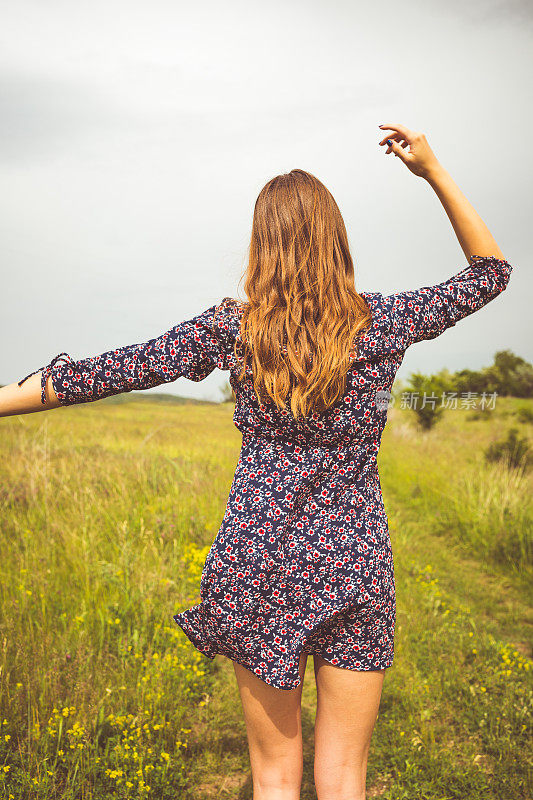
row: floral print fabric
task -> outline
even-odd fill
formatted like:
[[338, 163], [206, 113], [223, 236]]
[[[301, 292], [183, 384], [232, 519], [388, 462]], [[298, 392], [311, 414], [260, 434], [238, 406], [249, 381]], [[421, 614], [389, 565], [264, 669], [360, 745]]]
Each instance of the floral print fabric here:
[[[210, 659], [220, 653], [242, 664], [265, 682], [283, 690], [299, 686], [298, 665], [301, 652], [318, 653], [332, 663], [348, 669], [369, 670], [391, 667], [394, 652], [395, 604], [394, 569], [387, 515], [383, 503], [377, 459], [388, 408], [378, 399], [390, 390], [407, 348], [414, 343], [436, 337], [468, 315], [482, 308], [506, 288], [513, 268], [506, 260], [472, 255], [470, 265], [440, 284], [387, 295], [376, 292], [360, 292], [372, 310], [372, 321], [358, 338], [343, 397], [332, 408], [299, 421], [273, 404], [259, 404], [254, 392], [250, 364], [242, 382], [237, 377], [240, 367], [232, 349], [240, 336], [241, 303], [229, 298], [147, 342], [114, 349], [76, 362], [62, 353], [43, 369], [43, 394], [48, 373], [61, 405], [91, 402], [113, 394], [151, 387], [183, 377], [199, 382], [216, 368], [227, 371], [236, 396], [233, 421], [242, 434], [242, 444], [222, 522], [208, 553], [201, 578], [199, 603], [173, 616], [195, 646]], [[68, 363], [57, 363], [65, 355]]]

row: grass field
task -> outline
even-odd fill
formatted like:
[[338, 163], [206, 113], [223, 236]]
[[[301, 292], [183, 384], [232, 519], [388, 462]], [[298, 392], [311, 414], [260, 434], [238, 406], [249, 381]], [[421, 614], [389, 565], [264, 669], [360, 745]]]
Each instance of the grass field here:
[[[244, 723], [231, 663], [220, 655], [212, 662], [195, 650], [171, 616], [198, 601], [201, 566], [222, 518], [240, 446], [240, 433], [232, 426], [232, 404], [164, 403], [144, 397], [141, 403], [109, 400], [45, 413], [5, 418], [0, 421], [1, 626], [0, 655], [0, 796], [7, 799], [184, 798], [252, 798]], [[532, 616], [532, 479], [483, 460], [482, 448], [515, 424], [525, 436], [532, 428], [516, 414], [528, 401], [500, 397], [493, 413], [479, 419], [466, 410], [448, 410], [433, 431], [418, 432], [412, 411], [391, 408], [378, 462], [393, 544], [398, 607], [394, 666], [386, 672], [382, 705], [373, 738], [368, 774], [369, 800], [515, 800], [531, 798]], [[304, 766], [303, 800], [313, 799], [313, 724], [316, 695], [310, 658], [303, 691]]]

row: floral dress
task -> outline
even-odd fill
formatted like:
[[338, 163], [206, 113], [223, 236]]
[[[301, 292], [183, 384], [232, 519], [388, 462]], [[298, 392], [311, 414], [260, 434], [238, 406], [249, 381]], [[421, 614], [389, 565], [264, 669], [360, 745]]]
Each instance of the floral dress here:
[[272, 403], [259, 404], [253, 390], [251, 364], [243, 380], [237, 380], [240, 367], [234, 354], [235, 340], [240, 338], [241, 303], [229, 297], [145, 343], [130, 345], [76, 361], [63, 352], [42, 369], [42, 403], [48, 374], [59, 402], [64, 406], [95, 401], [113, 394], [149, 388], [184, 377], [200, 382], [216, 368], [227, 371], [236, 396], [233, 421], [242, 434], [242, 443], [222, 522], [209, 550], [201, 577], [199, 603], [177, 612], [173, 618], [196, 647], [211, 660], [219, 653], [243, 665], [266, 683], [287, 691], [301, 684], [298, 669], [301, 652], [316, 653], [334, 665], [351, 670], [379, 670], [392, 666], [396, 608], [393, 557], [377, 462], [392, 383], [409, 345], [436, 337], [498, 296], [507, 286], [512, 268], [506, 260], [472, 255], [469, 265], [441, 284], [385, 295], [376, 291], [360, 292], [372, 310], [372, 321], [359, 337], [350, 362], [345, 393], [332, 408], [299, 421]]

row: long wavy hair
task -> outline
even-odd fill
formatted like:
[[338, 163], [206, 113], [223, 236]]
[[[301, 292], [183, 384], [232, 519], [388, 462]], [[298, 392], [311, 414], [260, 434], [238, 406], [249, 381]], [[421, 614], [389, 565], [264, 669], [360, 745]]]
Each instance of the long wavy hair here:
[[255, 395], [259, 402], [272, 401], [281, 409], [289, 407], [295, 419], [324, 411], [336, 403], [345, 393], [347, 372], [355, 355], [356, 336], [371, 321], [371, 309], [355, 288], [353, 264], [343, 219], [331, 192], [314, 176], [300, 168], [270, 179], [261, 191], [255, 203], [248, 265], [242, 278], [248, 302], [244, 304], [240, 327], [242, 369], [239, 378], [244, 378], [247, 362], [251, 359]]

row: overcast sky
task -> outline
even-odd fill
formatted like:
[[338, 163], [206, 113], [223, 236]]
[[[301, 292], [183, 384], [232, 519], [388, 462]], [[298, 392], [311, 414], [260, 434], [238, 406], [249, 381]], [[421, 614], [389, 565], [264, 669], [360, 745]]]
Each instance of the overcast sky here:
[[[440, 282], [463, 268], [467, 263], [445, 213], [430, 187], [380, 146], [379, 123], [400, 123], [425, 133], [435, 153], [486, 222], [514, 270], [508, 289], [488, 306], [434, 340], [411, 346], [398, 375], [405, 379], [412, 370], [478, 368], [491, 362], [495, 350], [507, 348], [532, 361], [531, 310], [532, 61], [533, 5], [527, 0], [418, 1], [369, 3], [350, 0], [242, 2], [94, 0], [0, 3], [0, 167], [1, 175], [0, 242], [2, 261], [0, 384], [14, 382], [64, 350], [77, 359], [152, 338], [228, 296], [245, 298], [238, 282], [246, 263], [254, 202], [262, 186], [275, 175], [297, 167], [313, 172], [332, 191], [347, 225], [358, 289], [388, 293]], [[181, 379], [152, 390], [216, 400], [227, 375], [217, 370], [200, 384]]]

